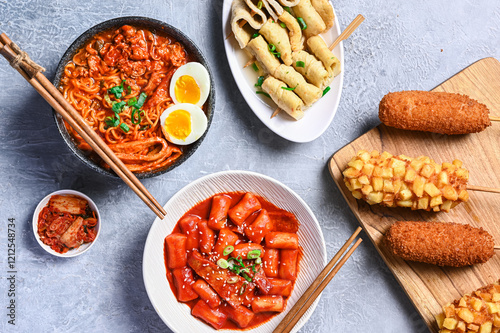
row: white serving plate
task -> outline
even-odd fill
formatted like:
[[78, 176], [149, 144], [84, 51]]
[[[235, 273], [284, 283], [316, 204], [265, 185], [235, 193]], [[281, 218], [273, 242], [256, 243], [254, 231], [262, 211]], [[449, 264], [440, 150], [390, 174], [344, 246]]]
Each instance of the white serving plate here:
[[[331, 90], [305, 111], [304, 117], [298, 122], [282, 111], [274, 118], [270, 118], [277, 106], [270, 98], [256, 94], [254, 85], [257, 81], [257, 74], [250, 66], [243, 68], [249, 59], [248, 55], [241, 49], [233, 36], [226, 39], [231, 33], [231, 6], [232, 0], [224, 0], [222, 12], [223, 16], [222, 30], [226, 55], [235, 81], [241, 93], [249, 106], [260, 120], [271, 130], [281, 137], [294, 142], [310, 142], [321, 136], [330, 125], [338, 108], [343, 84], [344, 68], [344, 53], [342, 41], [334, 48], [333, 53], [341, 62], [341, 73], [335, 78], [330, 86]], [[329, 46], [341, 34], [337, 16], [335, 14], [335, 24], [330, 30], [321, 35]]]
[[[89, 197], [82, 193], [74, 190], [58, 190], [48, 195], [41, 200], [35, 209], [32, 220], [32, 226], [34, 235], [37, 241], [42, 248], [49, 253], [56, 256], [61, 257], [74, 257], [84, 253], [90, 249], [97, 240], [99, 236], [100, 232], [101, 224], [101, 219], [99, 211], [96, 204]], [[96, 233], [96, 237], [93, 242], [83, 244], [76, 249], [72, 249], [64, 253], [60, 253], [54, 250], [48, 245], [44, 244], [41, 240], [38, 234], [38, 217], [40, 212], [48, 203], [50, 199], [53, 195], [74, 195], [83, 198], [87, 200], [90, 207], [96, 214], [97, 218], [97, 223], [95, 227]]]
[[[253, 333], [265, 333], [273, 331], [291, 308], [314, 280], [326, 264], [326, 247], [322, 232], [317, 220], [310, 208], [298, 195], [286, 186], [271, 178], [261, 174], [245, 171], [224, 171], [203, 177], [193, 182], [182, 189], [171, 198], [164, 207], [167, 213], [166, 217], [162, 220], [156, 218], [150, 230], [146, 241], [143, 258], [143, 276], [147, 293], [155, 309], [163, 321], [175, 332], [216, 332], [213, 328], [192, 316], [189, 307], [185, 304], [178, 302], [172, 292], [166, 276], [166, 270], [164, 258], [164, 238], [171, 233], [178, 220], [193, 206], [217, 193], [224, 192], [247, 191], [255, 193], [263, 197], [278, 207], [294, 213], [301, 224], [298, 231], [299, 243], [303, 250], [303, 256], [300, 262], [300, 271], [292, 294], [288, 301], [286, 311], [264, 324], [252, 330]], [[309, 318], [320, 300], [318, 298], [295, 326], [293, 332], [297, 332]], [[222, 332], [240, 332], [242, 331], [225, 330]]]

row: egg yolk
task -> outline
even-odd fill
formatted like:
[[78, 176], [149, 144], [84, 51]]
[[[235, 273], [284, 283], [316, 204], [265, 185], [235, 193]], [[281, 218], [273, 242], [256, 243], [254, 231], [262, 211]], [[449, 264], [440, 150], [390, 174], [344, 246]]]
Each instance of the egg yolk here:
[[169, 134], [177, 139], [184, 140], [188, 137], [191, 132], [191, 121], [190, 112], [183, 110], [175, 110], [169, 114], [165, 121], [165, 129]]
[[176, 81], [174, 90], [176, 98], [179, 103], [185, 103], [196, 104], [200, 99], [200, 89], [197, 83], [193, 77], [188, 75], [183, 75]]

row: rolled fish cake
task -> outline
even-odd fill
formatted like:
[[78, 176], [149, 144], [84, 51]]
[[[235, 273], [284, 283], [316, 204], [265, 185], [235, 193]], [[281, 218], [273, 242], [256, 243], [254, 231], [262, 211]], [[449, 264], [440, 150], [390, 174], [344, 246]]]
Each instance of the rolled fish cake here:
[[259, 31], [260, 34], [264, 36], [265, 40], [269, 43], [275, 45], [276, 49], [280, 54], [280, 57], [284, 63], [288, 66], [292, 65], [291, 48], [290, 41], [286, 29], [282, 28], [276, 21], [269, 19], [262, 27]]
[[466, 189], [469, 176], [468, 170], [462, 167], [462, 162], [454, 159], [453, 163], [446, 163], [439, 164], [428, 157], [424, 156], [416, 158], [411, 158], [403, 155], [395, 156], [387, 152], [380, 154], [376, 150], [370, 153], [362, 149], [351, 160], [343, 172], [345, 184], [355, 198], [364, 200], [371, 205], [378, 204], [389, 207], [407, 207], [413, 210], [420, 209], [430, 211], [448, 211], [460, 203], [468, 200], [469, 196]]
[[303, 31], [304, 35], [307, 37], [314, 36], [319, 34], [326, 30], [326, 26], [325, 23], [320, 15], [313, 6], [310, 0], [301, 0], [293, 9], [296, 17], [299, 18], [299, 17], [303, 19], [307, 26]]
[[303, 49], [303, 38], [301, 29], [296, 18], [292, 16], [289, 12], [285, 11], [279, 16], [279, 20], [285, 24], [288, 30], [288, 34], [292, 52], [299, 51]]
[[249, 51], [261, 64], [264, 71], [265, 72], [272, 75], [280, 64], [279, 60], [269, 51], [268, 44], [260, 34], [259, 36], [250, 40], [247, 45], [245, 49]]
[[308, 38], [307, 43], [309, 49], [312, 53], [317, 58], [321, 61], [328, 72], [330, 79], [332, 79], [336, 76], [341, 72], [341, 64], [338, 58], [334, 55], [325, 42], [320, 36], [315, 36]]
[[303, 107], [303, 102], [296, 94], [291, 91], [282, 88], [288, 88], [286, 84], [282, 81], [278, 80], [271, 76], [268, 76], [263, 82], [262, 89], [269, 94], [271, 98], [280, 108], [286, 112], [292, 117], [297, 120], [301, 119], [303, 117], [304, 113], [302, 109]]
[[266, 8], [267, 12], [271, 15], [274, 20], [277, 21], [279, 16], [283, 13], [284, 10], [280, 4], [275, 0], [261, 0], [262, 4]]
[[326, 30], [330, 29], [334, 25], [334, 21], [335, 17], [334, 15], [333, 8], [329, 0], [311, 0], [312, 5], [316, 11], [321, 17], [326, 26]]
[[244, 48], [250, 40], [253, 33], [252, 29], [260, 29], [265, 22], [265, 16], [264, 19], [259, 15], [251, 15], [250, 10], [243, 0], [235, 0], [232, 2], [231, 9], [232, 14], [231, 19], [231, 28], [238, 43], [240, 48]]
[[274, 73], [274, 77], [286, 83], [289, 87], [293, 88], [293, 92], [297, 94], [303, 101], [306, 106], [310, 105], [317, 101], [322, 95], [322, 90], [313, 85], [306, 82], [303, 76], [296, 71], [292, 67], [281, 64]]
[[328, 72], [323, 65], [321, 61], [317, 60], [314, 56], [305, 51], [301, 51], [297, 52], [292, 52], [292, 64], [295, 70], [297, 71], [305, 77], [307, 81], [319, 88], [322, 89], [327, 85], [329, 78]]

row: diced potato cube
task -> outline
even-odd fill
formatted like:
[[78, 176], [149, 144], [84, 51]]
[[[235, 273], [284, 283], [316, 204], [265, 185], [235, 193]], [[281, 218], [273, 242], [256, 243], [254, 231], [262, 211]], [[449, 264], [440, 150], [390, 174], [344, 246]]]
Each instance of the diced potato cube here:
[[419, 198], [418, 201], [417, 209], [424, 209], [424, 210], [428, 208], [429, 206], [429, 198], [427, 197], [421, 197], [423, 198]]
[[424, 186], [424, 191], [430, 195], [432, 197], [440, 196], [441, 195], [441, 191], [432, 183], [426, 183]]
[[443, 322], [445, 318], [444, 314], [442, 313], [441, 313], [437, 315], [436, 314], [435, 318], [439, 328], [443, 328]]
[[423, 177], [429, 178], [433, 175], [434, 171], [435, 170], [433, 166], [429, 164], [425, 164], [422, 168], [420, 172], [420, 175], [425, 176]]
[[395, 177], [403, 178], [405, 175], [406, 171], [406, 167], [404, 166], [398, 166], [393, 169], [393, 173]]
[[393, 183], [394, 189], [394, 193], [398, 193], [400, 191], [401, 187], [401, 182], [402, 184], [401, 180], [397, 179], [396, 180], [395, 179]]
[[440, 207], [440, 208], [442, 211], [449, 212], [452, 207], [453, 202], [449, 200], [445, 201]]
[[448, 306], [443, 307], [443, 311], [446, 317], [453, 317], [455, 314], [455, 306], [452, 304], [446, 305]]
[[375, 150], [374, 150], [370, 153], [371, 157], [378, 157], [379, 156], [379, 152]]
[[360, 183], [358, 179], [351, 179], [349, 180], [351, 185], [351, 186], [354, 190], [362, 188], [362, 184]]
[[491, 333], [492, 329], [492, 323], [491, 321], [487, 321], [480, 326], [479, 333]]
[[459, 168], [462, 167], [463, 164], [462, 161], [461, 161], [457, 159], [456, 159], [451, 163], [454, 165]]
[[361, 170], [364, 165], [364, 162], [362, 160], [356, 159], [356, 160], [349, 162], [348, 165], [349, 166], [357, 170]]
[[381, 158], [385, 159], [389, 159], [394, 156], [388, 152], [384, 151], [381, 155]]
[[444, 171], [443, 171], [438, 174], [438, 180], [439, 184], [444, 185], [445, 185], [449, 184], [448, 173]]
[[472, 323], [474, 320], [474, 316], [472, 312], [467, 308], [460, 308], [460, 309], [458, 312], [458, 316], [467, 323]]
[[460, 200], [465, 202], [468, 201], [469, 197], [469, 195], [467, 191], [465, 190], [461, 190], [458, 196], [458, 197]]
[[363, 197], [361, 192], [358, 190], [354, 190], [356, 191], [352, 191], [352, 194], [354, 198], [358, 199], [362, 199], [362, 197]]
[[447, 169], [451, 171], [455, 170], [457, 168], [452, 164], [447, 162], [443, 162], [442, 164], [442, 168], [445, 169]]
[[413, 160], [412, 158], [402, 154], [398, 156], [401, 160], [407, 161], [411, 162]]
[[385, 193], [383, 197], [383, 202], [388, 206], [393, 206], [394, 195], [391, 193]]
[[470, 331], [477, 332], [479, 330], [479, 326], [475, 324], [470, 323], [467, 325], [467, 329]]
[[458, 199], [458, 194], [456, 190], [451, 186], [449, 185], [447, 185], [442, 188], [442, 192], [444, 197], [449, 200], [454, 201]]
[[396, 158], [392, 158], [388, 165], [390, 168], [394, 168], [401, 167], [405, 168], [406, 164], [405, 162]]
[[458, 332], [462, 333], [466, 331], [466, 327], [465, 322], [461, 321], [460, 321], [457, 326], [456, 329]]
[[372, 192], [367, 195], [367, 200], [370, 204], [374, 204], [381, 203], [383, 200], [383, 192]]
[[343, 171], [343, 173], [344, 177], [351, 178], [355, 178], [359, 176], [360, 172], [360, 171], [354, 168], [350, 167]]
[[383, 179], [379, 177], [373, 177], [372, 180], [372, 184], [374, 191], [382, 191], [383, 187]]
[[445, 318], [443, 322], [443, 327], [448, 329], [453, 330], [455, 329], [458, 323], [458, 321], [456, 319], [452, 318]]
[[442, 168], [440, 164], [435, 164], [434, 167], [435, 170], [433, 171], [437, 174], [439, 174], [442, 170]]
[[403, 201], [397, 201], [397, 206], [404, 207], [412, 207], [413, 202], [410, 200], [405, 200]]
[[486, 304], [488, 311], [490, 314], [494, 314], [499, 312], [498, 305], [497, 307], [496, 303], [491, 302], [487, 302]]
[[371, 192], [373, 192], [373, 187], [370, 185], [364, 185], [361, 190], [362, 194], [366, 196]]
[[500, 316], [496, 314], [494, 317], [493, 325], [496, 327], [500, 327]]
[[388, 179], [393, 177], [393, 169], [388, 167], [386, 167], [382, 169], [382, 178], [384, 178]]
[[382, 177], [382, 167], [378, 166], [375, 166], [374, 170], [373, 171], [373, 176], [376, 177]]
[[373, 164], [366, 164], [363, 166], [362, 173], [368, 176], [371, 176], [375, 167]]
[[456, 170], [456, 174], [458, 178], [462, 178], [466, 180], [470, 179], [469, 178], [469, 173], [467, 169], [460, 168]]
[[459, 302], [459, 307], [467, 307], [467, 303], [465, 297], [462, 297]]
[[438, 332], [440, 333], [451, 333], [453, 332], [447, 329], [443, 329]]
[[410, 163], [410, 166], [417, 172], [419, 172], [425, 163], [420, 160], [416, 159]]
[[413, 191], [417, 197], [421, 197], [423, 196], [425, 181], [426, 181], [425, 178], [418, 176], [417, 176], [414, 181], [413, 184]]
[[344, 182], [346, 186], [349, 190], [350, 191], [351, 191], [352, 193], [353, 189], [351, 186], [349, 181], [348, 180], [344, 181]]
[[440, 206], [439, 205], [434, 207], [433, 206], [432, 211], [437, 212], [441, 211], [440, 210]]
[[404, 189], [399, 192], [400, 198], [403, 200], [408, 200], [412, 198], [412, 192], [408, 189]]
[[493, 293], [492, 297], [492, 301], [495, 302], [496, 302], [500, 301], [500, 293]]
[[369, 161], [370, 157], [371, 159], [370, 152], [369, 154], [366, 150], [362, 150], [357, 153], [359, 154], [357, 154], [362, 161], [365, 162]]
[[417, 175], [416, 171], [413, 169], [408, 169], [406, 172], [404, 180], [406, 181], [404, 182], [413, 182], [415, 179]]
[[385, 192], [394, 193], [394, 189], [393, 182], [390, 180], [386, 180], [388, 179], [384, 180], [383, 191]]
[[477, 298], [473, 297], [470, 302], [470, 303], [472, 307], [475, 311], [480, 311], [483, 305], [483, 304], [482, 300]]
[[433, 197], [430, 202], [429, 206], [432, 208], [436, 207], [437, 206], [442, 204], [443, 203], [442, 198], [442, 196], [436, 196], [438, 197]]
[[[370, 180], [369, 179], [366, 175], [363, 175], [359, 177], [358, 180], [361, 184], [365, 185], [370, 184]], [[457, 196], [458, 198], [458, 193]]]
[[432, 163], [433, 161], [427, 156], [421, 156], [417, 159], [423, 162], [425, 164]]

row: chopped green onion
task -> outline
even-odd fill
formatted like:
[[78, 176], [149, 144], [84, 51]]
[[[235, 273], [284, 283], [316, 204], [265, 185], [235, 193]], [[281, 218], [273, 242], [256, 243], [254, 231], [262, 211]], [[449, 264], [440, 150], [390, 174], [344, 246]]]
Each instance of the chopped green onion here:
[[264, 80], [264, 76], [259, 76], [256, 84], [254, 85], [257, 87], [263, 86], [262, 85]]
[[229, 267], [229, 265], [227, 261], [224, 259], [222, 258], [217, 261], [217, 265], [222, 268], [225, 269]]
[[245, 266], [242, 260], [241, 256], [236, 257], [238, 258], [231, 257], [230, 259], [234, 259], [233, 260], [237, 261], [241, 268], [244, 268]]
[[280, 25], [282, 28], [286, 29], [286, 27], [285, 23], [281, 22]]
[[134, 109], [132, 112], [131, 116], [131, 120], [132, 124], [136, 125], [140, 123], [142, 120], [142, 114], [144, 114], [144, 111], [138, 109]]
[[304, 68], [305, 67], [305, 63], [302, 61], [297, 61], [296, 63], [296, 67], [300, 67]]
[[120, 121], [120, 120], [119, 116], [115, 116], [111, 117], [106, 117], [105, 120], [106, 125], [110, 127], [117, 127], [119, 125]]
[[252, 282], [252, 278], [247, 275], [246, 273], [242, 273], [243, 278], [245, 278], [245, 280], [249, 281], [247, 282]]
[[227, 279], [229, 280], [225, 281], [229, 284], [234, 284], [238, 282], [239, 281], [239, 277], [237, 276], [233, 276]]
[[323, 90], [322, 96], [323, 96], [330, 91], [331, 88], [329, 86], [327, 87]]
[[128, 133], [130, 129], [127, 124], [123, 123], [122, 124], [121, 122], [120, 127], [125, 133]]
[[303, 19], [304, 18], [298, 17], [297, 16], [297, 20], [301, 28], [301, 30], [303, 30], [307, 29], [307, 25]]
[[252, 39], [257, 37], [261, 34], [258, 33], [255, 33], [252, 35]]
[[239, 293], [239, 295], [243, 295], [246, 289], [247, 285], [246, 281], [240, 288]]
[[256, 66], [256, 63], [253, 63], [252, 66], [252, 67], [256, 73], [257, 72], [259, 71], [257, 64]]
[[296, 87], [291, 88], [289, 87], [280, 87], [283, 89], [289, 91], [293, 91]]
[[289, 13], [291, 14], [291, 10], [290, 7], [286, 6], [282, 7]]
[[127, 89], [128, 89], [128, 94], [131, 94], [132, 90], [130, 84]]
[[125, 80], [122, 80], [121, 84], [118, 86], [113, 87], [108, 90], [108, 91], [110, 94], [114, 94], [117, 99], [120, 99], [122, 96]]
[[259, 257], [260, 257], [261, 253], [261, 250], [255, 249], [257, 250], [252, 250], [248, 252], [247, 257], [249, 259], [255, 259]]
[[259, 9], [262, 9], [263, 3], [262, 1], [259, 1], [257, 5], [258, 10]]
[[143, 131], [151, 128], [151, 125], [147, 125], [140, 127], [140, 129], [138, 130]]
[[251, 266], [253, 272], [256, 273], [256, 269], [255, 268], [256, 264], [255, 264]]
[[109, 104], [112, 104], [113, 103], [110, 98], [108, 94], [105, 94], [104, 97], [105, 101]]
[[126, 103], [125, 101], [120, 101], [122, 102], [117, 102], [113, 103], [112, 109], [116, 114], [120, 113], [124, 105], [125, 107]]
[[229, 245], [228, 247], [227, 245], [223, 251], [223, 255], [225, 256], [228, 255], [233, 252], [234, 248], [234, 246]]
[[133, 97], [129, 99], [127, 103], [130, 106], [135, 106], [137, 103], [137, 98], [135, 97]]
[[145, 101], [146, 101], [147, 95], [146, 93], [142, 92], [139, 96], [139, 97], [136, 104], [133, 106], [138, 109], [142, 107]]
[[261, 264], [262, 263], [262, 259], [259, 257], [255, 260], [255, 264]]
[[271, 43], [271, 44], [268, 45], [269, 50], [272, 54], [273, 51], [274, 53], [276, 49], [276, 46], [275, 45]]
[[268, 93], [261, 91], [256, 91], [257, 94], [261, 94], [269, 98], [271, 98], [271, 97]]

